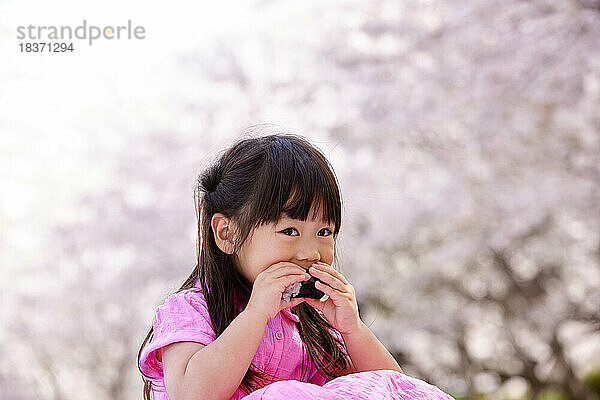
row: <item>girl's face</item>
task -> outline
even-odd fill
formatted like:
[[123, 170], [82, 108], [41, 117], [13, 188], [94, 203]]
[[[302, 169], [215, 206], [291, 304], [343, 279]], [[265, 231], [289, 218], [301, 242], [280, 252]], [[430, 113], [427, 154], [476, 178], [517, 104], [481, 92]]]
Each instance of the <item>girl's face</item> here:
[[334, 253], [334, 240], [333, 236], [334, 226], [318, 219], [311, 219], [312, 211], [306, 221], [292, 219], [283, 214], [278, 223], [264, 224], [252, 231], [236, 255], [236, 264], [242, 274], [252, 283], [260, 273], [273, 264], [283, 261], [292, 262], [307, 270], [312, 263], [320, 261], [332, 265]]

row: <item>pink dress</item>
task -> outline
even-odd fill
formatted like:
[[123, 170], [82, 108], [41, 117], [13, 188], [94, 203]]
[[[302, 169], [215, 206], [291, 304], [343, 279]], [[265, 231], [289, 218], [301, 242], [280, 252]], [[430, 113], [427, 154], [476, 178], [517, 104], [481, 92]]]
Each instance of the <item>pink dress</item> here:
[[[289, 308], [277, 314], [273, 319], [268, 322], [262, 339], [252, 361], [256, 366], [269, 373], [278, 377], [278, 381], [253, 392], [249, 395], [239, 388], [229, 400], [279, 399], [283, 398], [300, 399], [443, 399], [453, 399], [436, 387], [425, 382], [398, 372], [389, 370], [370, 371], [342, 376], [327, 382], [326, 378], [318, 372], [314, 364], [310, 361], [306, 366], [305, 376], [302, 376], [302, 353], [307, 361], [309, 356], [304, 348], [298, 331], [294, 323], [300, 320]], [[152, 399], [157, 400], [170, 400], [165, 388], [162, 364], [156, 357], [157, 350], [171, 343], [185, 341], [192, 341], [207, 345], [216, 339], [205, 300], [200, 290], [188, 289], [169, 296], [164, 303], [156, 309], [153, 322], [154, 332], [153, 339], [146, 344], [140, 356], [140, 370], [152, 380]], [[335, 336], [340, 337], [338, 331], [331, 331]], [[239, 306], [237, 310], [242, 311], [243, 306]], [[196, 289], [201, 286], [197, 282]]]

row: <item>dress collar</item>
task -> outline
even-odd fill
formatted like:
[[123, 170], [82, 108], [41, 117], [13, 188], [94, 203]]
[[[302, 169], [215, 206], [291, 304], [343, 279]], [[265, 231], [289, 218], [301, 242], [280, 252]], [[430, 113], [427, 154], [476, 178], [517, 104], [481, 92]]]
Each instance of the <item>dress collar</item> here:
[[284, 309], [280, 312], [291, 320], [295, 322], [299, 322], [300, 321], [299, 316], [291, 312], [291, 308], [289, 309]]

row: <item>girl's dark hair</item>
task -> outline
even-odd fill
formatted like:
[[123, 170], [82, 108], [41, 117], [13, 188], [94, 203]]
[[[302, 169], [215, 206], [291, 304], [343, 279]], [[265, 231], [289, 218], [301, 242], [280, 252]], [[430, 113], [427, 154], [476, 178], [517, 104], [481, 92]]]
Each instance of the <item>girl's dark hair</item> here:
[[[313, 206], [315, 214], [319, 209], [326, 222], [334, 224], [333, 239], [337, 239], [341, 223], [341, 198], [337, 179], [325, 156], [300, 135], [282, 132], [258, 137], [247, 133], [222, 154], [220, 158], [198, 176], [195, 194], [195, 202], [198, 220], [198, 237], [199, 241], [197, 263], [192, 272], [177, 292], [193, 288], [199, 278], [216, 337], [220, 335], [239, 313], [236, 309], [237, 299], [249, 299], [253, 284], [235, 270], [233, 259], [234, 255], [225, 253], [217, 246], [211, 226], [212, 216], [218, 212], [233, 220], [238, 229], [235, 249], [236, 253], [254, 228], [264, 223], [276, 223], [283, 212], [293, 219], [305, 220]], [[320, 372], [329, 379], [337, 378], [351, 364], [343, 353], [344, 343], [330, 333], [329, 329], [336, 330], [314, 309], [304, 302], [292, 308], [300, 320], [296, 325], [308, 354]], [[242, 390], [249, 393], [278, 379], [259, 369], [252, 363], [241, 383]], [[142, 372], [144, 384], [143, 395], [145, 400], [150, 400], [152, 382], [143, 377], [150, 378]], [[142, 350], [153, 336], [152, 326], [138, 353], [138, 369]], [[302, 380], [306, 372], [303, 352]], [[338, 266], [336, 245], [334, 255], [334, 264]]]

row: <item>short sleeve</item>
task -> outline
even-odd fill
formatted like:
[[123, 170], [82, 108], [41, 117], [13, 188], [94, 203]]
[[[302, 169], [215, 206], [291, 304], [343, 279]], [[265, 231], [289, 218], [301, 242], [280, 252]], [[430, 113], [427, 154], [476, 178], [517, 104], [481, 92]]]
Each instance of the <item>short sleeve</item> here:
[[206, 303], [201, 293], [191, 290], [187, 290], [170, 295], [163, 304], [156, 309], [153, 322], [154, 333], [151, 341], [147, 343], [141, 354], [140, 361], [140, 369], [143, 373], [151, 378], [158, 379], [164, 377], [162, 363], [156, 357], [156, 351], [169, 344], [184, 341], [191, 341], [207, 345], [216, 339]]
[[[325, 384], [328, 380], [328, 378], [322, 374], [321, 373], [316, 367], [316, 364], [315, 366], [315, 372], [313, 376], [308, 380], [308, 383], [312, 383], [321, 386]], [[343, 338], [339, 332], [337, 330], [333, 329], [329, 329], [329, 330], [332, 335], [343, 343]], [[347, 355], [347, 352], [345, 348], [341, 348], [341, 350], [343, 354]]]

